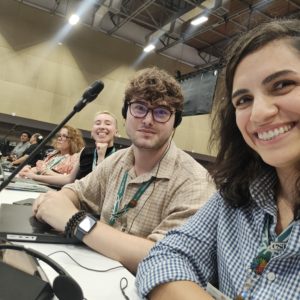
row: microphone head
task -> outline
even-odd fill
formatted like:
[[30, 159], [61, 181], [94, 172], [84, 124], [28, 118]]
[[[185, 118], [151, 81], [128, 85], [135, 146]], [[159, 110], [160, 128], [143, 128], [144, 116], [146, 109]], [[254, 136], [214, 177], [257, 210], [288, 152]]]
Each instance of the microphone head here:
[[89, 102], [93, 101], [99, 94], [102, 90], [104, 87], [104, 83], [102, 81], [98, 80], [97, 80], [85, 91], [82, 97], [83, 98], [87, 100]]

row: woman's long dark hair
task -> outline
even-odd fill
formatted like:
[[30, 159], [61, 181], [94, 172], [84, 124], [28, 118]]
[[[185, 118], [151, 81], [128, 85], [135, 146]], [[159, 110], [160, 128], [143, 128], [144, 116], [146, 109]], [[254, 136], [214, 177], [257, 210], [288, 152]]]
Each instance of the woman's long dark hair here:
[[[273, 41], [281, 39], [286, 39], [288, 43], [300, 52], [300, 20], [274, 20], [268, 23], [264, 23], [245, 33], [238, 38], [229, 50], [227, 56], [225, 70], [225, 76], [223, 88], [224, 96], [221, 101], [215, 101], [214, 113], [212, 123], [212, 130], [209, 143], [211, 149], [217, 147], [218, 151], [214, 167], [210, 172], [221, 194], [230, 205], [237, 207], [247, 204], [250, 200], [249, 185], [262, 171], [272, 167], [266, 164], [245, 142], [236, 124], [235, 109], [232, 104], [231, 100], [233, 81], [236, 69], [243, 58]], [[297, 190], [300, 197], [300, 178], [297, 183]]]

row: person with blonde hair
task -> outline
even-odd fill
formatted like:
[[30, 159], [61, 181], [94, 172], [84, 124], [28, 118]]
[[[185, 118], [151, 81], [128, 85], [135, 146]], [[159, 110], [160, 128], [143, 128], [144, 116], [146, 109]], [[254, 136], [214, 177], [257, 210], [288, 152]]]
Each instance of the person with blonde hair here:
[[114, 146], [114, 139], [118, 133], [118, 129], [117, 118], [113, 114], [108, 111], [100, 111], [95, 114], [91, 131], [91, 136], [95, 142], [95, 146], [91, 147], [84, 148], [80, 156], [80, 162], [77, 168], [76, 177], [72, 180], [69, 183], [74, 181], [74, 179], [80, 179], [87, 175], [93, 170], [107, 157], [114, 153], [117, 150]]
[[64, 125], [56, 136], [53, 142], [54, 150], [48, 154], [44, 160], [37, 160], [35, 167], [26, 166], [20, 171], [19, 176], [29, 178], [34, 178], [35, 175], [54, 176], [58, 174], [70, 174], [72, 170], [76, 164], [79, 158], [79, 153], [84, 146], [84, 143], [81, 132], [77, 129], [68, 125]]

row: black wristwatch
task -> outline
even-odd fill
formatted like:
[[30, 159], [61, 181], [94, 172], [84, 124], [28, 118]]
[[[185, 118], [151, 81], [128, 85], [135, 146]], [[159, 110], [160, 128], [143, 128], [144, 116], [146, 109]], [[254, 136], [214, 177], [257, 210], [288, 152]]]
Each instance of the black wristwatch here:
[[93, 216], [90, 214], [86, 214], [83, 219], [79, 222], [75, 229], [75, 236], [78, 240], [82, 241], [84, 236], [92, 231], [95, 226], [96, 226], [98, 219]]

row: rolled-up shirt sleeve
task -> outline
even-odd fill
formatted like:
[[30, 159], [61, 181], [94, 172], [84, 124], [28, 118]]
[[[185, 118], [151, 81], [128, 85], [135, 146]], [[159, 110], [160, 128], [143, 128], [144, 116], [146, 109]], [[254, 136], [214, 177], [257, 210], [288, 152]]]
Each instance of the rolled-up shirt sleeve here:
[[217, 273], [217, 259], [216, 255], [218, 215], [219, 207], [217, 194], [215, 194], [204, 207], [197, 212], [186, 224], [181, 227], [172, 230], [167, 233], [166, 237], [159, 242], [153, 247], [148, 256], [142, 262], [139, 266], [137, 274], [137, 286], [142, 297], [145, 299], [152, 289], [159, 285], [172, 281], [177, 281], [186, 280], [195, 282], [201, 286], [205, 287], [208, 281], [212, 281], [216, 279]]
[[64, 187], [72, 190], [76, 193], [80, 201], [81, 208], [91, 212], [99, 214], [101, 210], [105, 196], [107, 180], [109, 179], [107, 164], [106, 164], [105, 159], [98, 167], [86, 176], [79, 180], [75, 180], [75, 183], [65, 185]]

